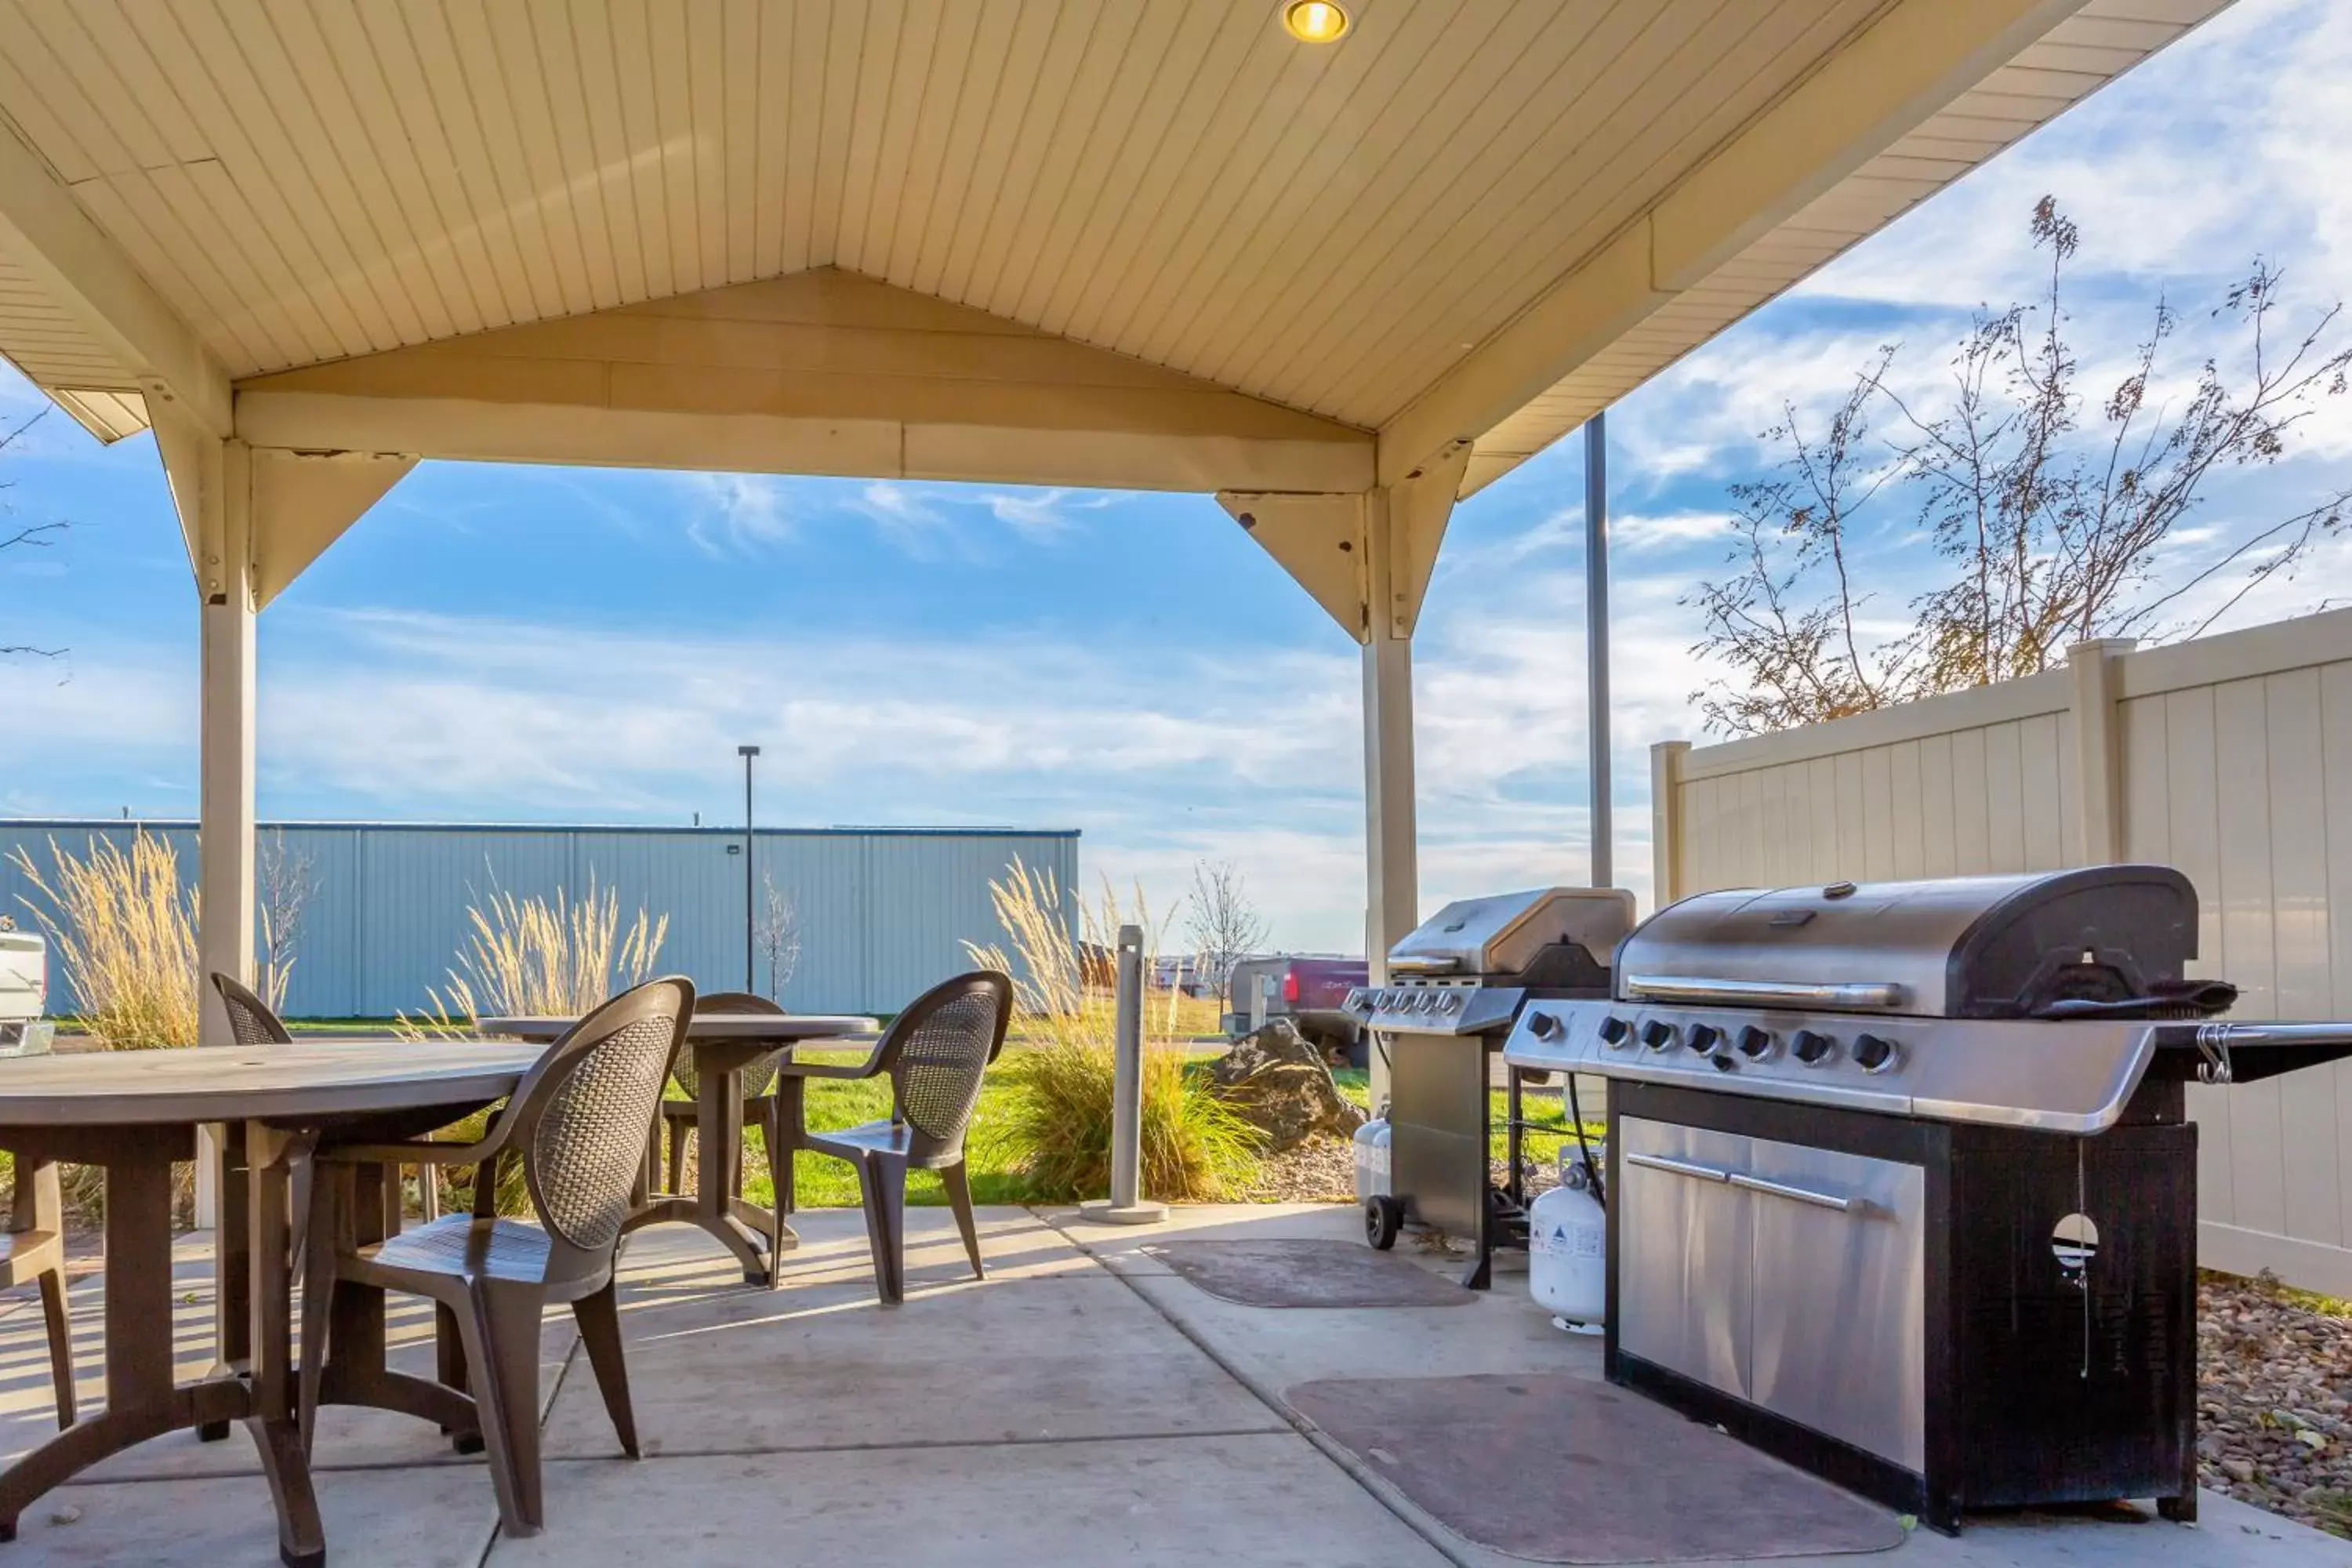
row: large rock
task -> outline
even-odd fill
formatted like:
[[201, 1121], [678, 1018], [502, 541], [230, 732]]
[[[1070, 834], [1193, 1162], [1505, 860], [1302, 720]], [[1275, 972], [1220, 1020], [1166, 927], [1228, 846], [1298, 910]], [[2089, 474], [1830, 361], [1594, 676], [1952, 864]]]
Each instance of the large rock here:
[[1276, 1020], [1239, 1041], [1211, 1066], [1211, 1077], [1219, 1095], [1264, 1133], [1268, 1153], [1282, 1153], [1319, 1134], [1347, 1138], [1366, 1121], [1366, 1113], [1339, 1093], [1318, 1048], [1306, 1040], [1288, 1020]]

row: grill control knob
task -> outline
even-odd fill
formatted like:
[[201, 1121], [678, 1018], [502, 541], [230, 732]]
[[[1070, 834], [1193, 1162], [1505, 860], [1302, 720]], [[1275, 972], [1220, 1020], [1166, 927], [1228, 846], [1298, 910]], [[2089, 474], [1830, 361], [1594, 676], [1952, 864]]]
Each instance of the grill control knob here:
[[1643, 1026], [1640, 1037], [1643, 1044], [1653, 1051], [1663, 1051], [1671, 1047], [1675, 1043], [1677, 1032], [1675, 1026], [1662, 1020], [1652, 1020]]
[[1603, 1042], [1612, 1047], [1622, 1047], [1627, 1039], [1631, 1032], [1631, 1026], [1624, 1018], [1614, 1016], [1607, 1016], [1598, 1026], [1597, 1032]]
[[1528, 1026], [1531, 1033], [1540, 1039], [1549, 1040], [1560, 1034], [1560, 1026], [1557, 1017], [1548, 1013], [1536, 1013], [1530, 1017]]
[[1790, 1037], [1790, 1049], [1796, 1058], [1809, 1067], [1819, 1065], [1830, 1058], [1836, 1042], [1832, 1037], [1811, 1030], [1800, 1030]]
[[1853, 1059], [1866, 1072], [1874, 1074], [1885, 1071], [1895, 1065], [1898, 1052], [1896, 1043], [1867, 1033], [1856, 1037], [1851, 1047]]
[[1758, 1026], [1750, 1025], [1742, 1028], [1738, 1037], [1737, 1047], [1741, 1055], [1752, 1060], [1761, 1060], [1770, 1055], [1774, 1046], [1774, 1038], [1770, 1032]]
[[1685, 1043], [1690, 1050], [1697, 1054], [1706, 1055], [1715, 1052], [1723, 1042], [1723, 1031], [1716, 1026], [1701, 1024], [1691, 1026], [1685, 1038]]
[[1441, 996], [1439, 1005], [1441, 1011], [1448, 1015], [1458, 1013], [1462, 1006], [1462, 999], [1458, 993], [1447, 992]]

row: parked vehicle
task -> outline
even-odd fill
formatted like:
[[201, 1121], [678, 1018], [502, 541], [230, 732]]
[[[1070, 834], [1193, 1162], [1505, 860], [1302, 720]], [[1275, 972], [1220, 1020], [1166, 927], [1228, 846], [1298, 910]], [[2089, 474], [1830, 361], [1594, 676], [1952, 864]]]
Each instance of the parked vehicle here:
[[46, 942], [38, 932], [17, 930], [12, 918], [0, 915], [0, 1055], [35, 1054], [48, 1049], [53, 1026], [45, 1021], [47, 976]]
[[1366, 1066], [1369, 1047], [1358, 1019], [1344, 1007], [1349, 991], [1368, 984], [1368, 967], [1362, 959], [1276, 956], [1240, 960], [1234, 964], [1227, 985], [1223, 1026], [1227, 1037], [1238, 1039], [1257, 1025], [1286, 1017], [1335, 1065]]

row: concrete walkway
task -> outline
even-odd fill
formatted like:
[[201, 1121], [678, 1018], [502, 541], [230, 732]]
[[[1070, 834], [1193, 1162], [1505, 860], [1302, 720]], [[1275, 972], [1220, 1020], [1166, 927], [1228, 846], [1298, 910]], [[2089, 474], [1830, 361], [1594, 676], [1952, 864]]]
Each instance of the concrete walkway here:
[[[342, 1565], [659, 1565], [926, 1561], [1029, 1568], [1062, 1563], [1378, 1564], [1409, 1568], [1513, 1563], [1452, 1536], [1288, 1414], [1280, 1391], [1313, 1378], [1382, 1371], [1599, 1373], [1597, 1343], [1558, 1334], [1510, 1277], [1473, 1308], [1265, 1311], [1223, 1304], [1178, 1279], [1140, 1248], [1169, 1235], [1352, 1237], [1353, 1211], [1328, 1207], [1190, 1209], [1149, 1234], [1081, 1226], [1066, 1213], [983, 1210], [989, 1282], [971, 1282], [944, 1210], [910, 1212], [909, 1301], [887, 1313], [875, 1304], [857, 1213], [810, 1213], [782, 1292], [749, 1291], [712, 1244], [677, 1226], [640, 1233], [625, 1259], [625, 1327], [645, 1460], [622, 1461], [565, 1318], [550, 1318], [546, 1355], [547, 1531], [530, 1541], [499, 1540], [484, 1467], [453, 1456], [429, 1427], [389, 1415], [330, 1411], [316, 1455], [331, 1562]], [[244, 1436], [208, 1446], [180, 1434], [146, 1446], [35, 1506], [0, 1568], [67, 1563], [267, 1564], [276, 1561], [269, 1502]], [[2352, 1547], [2209, 1494], [2200, 1527], [2010, 1521], [1977, 1525], [1958, 1541], [1920, 1533], [1885, 1560], [1897, 1568], [2312, 1567], [2352, 1563]], [[18, 1453], [50, 1420], [37, 1312], [0, 1297], [0, 1449]], [[182, 1365], [202, 1367], [211, 1316], [201, 1237], [183, 1245]], [[76, 1285], [87, 1401], [100, 1395], [96, 1280]], [[429, 1319], [413, 1309], [395, 1319], [396, 1359], [429, 1368]]]

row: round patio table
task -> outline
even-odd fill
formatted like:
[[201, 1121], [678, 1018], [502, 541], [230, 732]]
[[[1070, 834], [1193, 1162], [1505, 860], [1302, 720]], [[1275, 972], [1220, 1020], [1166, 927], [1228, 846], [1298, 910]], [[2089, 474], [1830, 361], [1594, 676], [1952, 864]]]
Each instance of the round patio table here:
[[[289, 1192], [291, 1167], [338, 1126], [424, 1132], [508, 1096], [540, 1052], [516, 1043], [363, 1040], [328, 1044], [79, 1053], [0, 1060], [0, 1147], [22, 1156], [101, 1166], [105, 1173], [104, 1352], [107, 1397], [103, 1412], [70, 1426], [0, 1472], [0, 1540], [11, 1540], [23, 1510], [54, 1487], [112, 1454], [172, 1430], [245, 1425], [257, 1445], [278, 1511], [280, 1558], [297, 1568], [325, 1563], [325, 1542], [292, 1401]], [[178, 1384], [173, 1373], [172, 1163], [195, 1158], [198, 1126], [222, 1125], [221, 1224], [215, 1236], [217, 1365], [195, 1383]], [[478, 1428], [470, 1399], [419, 1378], [379, 1384], [345, 1386], [346, 1402], [375, 1403], [438, 1419], [459, 1433]], [[345, 1313], [361, 1353], [366, 1351], [366, 1324]], [[379, 1364], [383, 1331], [379, 1295], [373, 1330]]]
[[[743, 1076], [760, 1060], [797, 1046], [824, 1041], [869, 1043], [879, 1030], [877, 1019], [856, 1016], [729, 1013], [697, 1009], [688, 1026], [688, 1048], [693, 1052], [697, 1086], [696, 1131], [700, 1154], [694, 1194], [649, 1194], [625, 1221], [628, 1230], [667, 1221], [696, 1225], [719, 1240], [739, 1258], [746, 1283], [775, 1285], [780, 1278], [775, 1259], [763, 1257], [763, 1247], [772, 1226], [781, 1249], [796, 1247], [797, 1237], [769, 1211], [736, 1194], [741, 1177]], [[578, 1022], [577, 1017], [560, 1016], [495, 1016], [475, 1018], [475, 1026], [486, 1035], [509, 1035], [530, 1041], [553, 1041]], [[789, 1210], [789, 1177], [777, 1181], [778, 1200]]]

